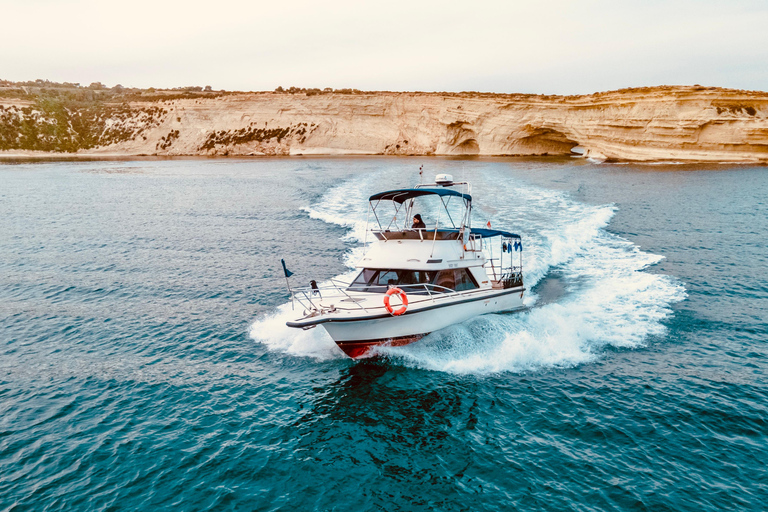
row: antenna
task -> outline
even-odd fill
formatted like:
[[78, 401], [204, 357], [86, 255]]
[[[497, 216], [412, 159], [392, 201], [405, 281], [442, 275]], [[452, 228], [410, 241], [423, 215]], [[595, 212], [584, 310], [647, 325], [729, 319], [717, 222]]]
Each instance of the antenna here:
[[419, 183], [420, 185], [423, 184], [423, 163], [419, 168], [420, 183]]

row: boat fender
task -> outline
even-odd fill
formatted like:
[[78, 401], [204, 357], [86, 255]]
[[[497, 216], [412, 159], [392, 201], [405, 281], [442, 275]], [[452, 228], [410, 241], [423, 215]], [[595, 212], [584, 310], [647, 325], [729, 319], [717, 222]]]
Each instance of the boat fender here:
[[[408, 300], [407, 296], [405, 292], [399, 288], [393, 287], [387, 291], [383, 301], [386, 309], [390, 314], [394, 316], [398, 316], [404, 314], [407, 308], [408, 304]], [[390, 302], [390, 297], [395, 294], [399, 294], [400, 298], [402, 302], [402, 306], [399, 309], [395, 310], [391, 307]]]

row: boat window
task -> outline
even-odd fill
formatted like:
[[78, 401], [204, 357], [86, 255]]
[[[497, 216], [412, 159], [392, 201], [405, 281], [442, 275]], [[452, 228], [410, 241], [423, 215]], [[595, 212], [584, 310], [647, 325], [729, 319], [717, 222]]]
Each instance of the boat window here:
[[420, 285], [432, 283], [437, 273], [433, 271], [417, 271], [400, 269], [396, 270], [384, 269], [380, 270], [368, 269], [364, 269], [350, 285], [350, 289], [354, 291], [363, 291], [370, 292], [385, 293], [390, 286], [397, 286], [403, 288], [406, 293], [427, 293], [426, 289]]
[[458, 269], [448, 269], [439, 271], [434, 279], [433, 284], [437, 286], [459, 291], [469, 290], [478, 288], [477, 284], [467, 270], [463, 268]]
[[463, 269], [454, 269], [455, 283], [455, 290], [459, 291], [475, 289], [479, 287], [467, 270], [462, 268]]
[[364, 269], [357, 277], [353, 282], [351, 286], [356, 287], [363, 286], [369, 284], [372, 279], [374, 278], [378, 271], [370, 269]]
[[425, 294], [429, 292], [421, 285], [428, 284], [433, 285], [438, 288], [429, 287], [432, 293], [444, 293], [450, 290], [461, 291], [475, 289], [479, 287], [469, 272], [463, 268], [457, 269], [448, 269], [437, 271], [421, 271], [397, 269], [383, 269], [379, 270], [371, 269], [364, 269], [350, 285], [350, 290], [379, 293], [386, 293], [390, 286], [398, 286], [408, 293]]
[[378, 279], [376, 284], [383, 285], [388, 285], [395, 286], [398, 284], [399, 280], [397, 271], [390, 270], [388, 271], [380, 271], [379, 274]]
[[438, 272], [435, 279], [433, 282], [434, 286], [440, 287], [439, 292], [444, 292], [443, 288], [454, 289], [455, 285], [454, 270], [452, 269], [448, 269], [446, 270], [442, 270]]

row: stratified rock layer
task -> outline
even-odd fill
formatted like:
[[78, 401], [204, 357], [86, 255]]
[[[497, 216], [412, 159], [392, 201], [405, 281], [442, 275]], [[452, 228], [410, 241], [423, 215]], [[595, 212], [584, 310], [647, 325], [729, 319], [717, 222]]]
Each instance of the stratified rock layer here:
[[[370, 154], [409, 155], [566, 155], [578, 146], [587, 156], [620, 160], [648, 161], [661, 160], [724, 161], [737, 162], [768, 161], [768, 93], [692, 86], [640, 88], [581, 96], [504, 95], [469, 93], [392, 93], [328, 94], [244, 93], [211, 98], [174, 100], [160, 103], [165, 115], [163, 119], [136, 130], [137, 138], [80, 152], [85, 154], [164, 155], [267, 155]], [[141, 111], [159, 105], [155, 103], [131, 103], [131, 107]]]

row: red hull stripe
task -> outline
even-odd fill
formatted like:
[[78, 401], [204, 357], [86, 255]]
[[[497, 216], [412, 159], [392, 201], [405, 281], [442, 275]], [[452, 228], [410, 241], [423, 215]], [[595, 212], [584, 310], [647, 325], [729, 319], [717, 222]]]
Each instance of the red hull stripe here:
[[336, 342], [339, 347], [343, 351], [350, 357], [354, 359], [369, 357], [374, 347], [379, 346], [401, 346], [409, 344], [419, 340], [428, 334], [427, 333], [399, 337], [370, 340], [352, 341]]

